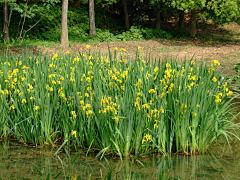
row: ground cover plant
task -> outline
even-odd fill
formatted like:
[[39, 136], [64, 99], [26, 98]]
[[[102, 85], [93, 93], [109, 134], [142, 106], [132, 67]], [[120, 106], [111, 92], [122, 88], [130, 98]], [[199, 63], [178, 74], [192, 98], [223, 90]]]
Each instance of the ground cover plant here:
[[133, 154], [137, 156], [157, 151], [162, 153], [181, 152], [188, 154], [197, 152], [204, 153], [214, 140], [221, 134], [228, 139], [230, 134], [229, 129], [240, 127], [232, 122], [235, 116], [229, 116], [231, 109], [231, 96], [233, 92], [228, 89], [228, 85], [217, 72], [217, 68], [220, 63], [214, 59], [209, 65], [202, 62], [198, 64], [193, 60], [186, 60], [182, 62], [166, 58], [161, 61], [149, 57], [145, 58], [141, 52], [141, 47], [138, 47], [135, 59], [124, 58], [125, 49], [115, 48], [112, 54], [109, 49], [109, 56], [103, 57], [99, 51], [91, 52], [88, 45], [84, 51], [73, 57], [69, 51], [49, 57], [40, 53], [36, 56], [26, 53], [16, 57], [2, 54], [1, 58], [0, 101], [0, 133], [2, 137], [15, 137], [21, 142], [36, 144], [48, 144], [55, 145], [62, 142], [70, 144], [73, 140], [76, 147], [100, 149], [99, 155], [103, 156], [105, 152], [117, 153], [120, 157]]

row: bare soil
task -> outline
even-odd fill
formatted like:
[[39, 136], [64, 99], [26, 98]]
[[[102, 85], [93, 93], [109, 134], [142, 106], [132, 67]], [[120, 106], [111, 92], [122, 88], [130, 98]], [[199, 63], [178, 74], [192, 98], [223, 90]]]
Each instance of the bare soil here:
[[[144, 52], [147, 57], [151, 56], [157, 59], [163, 60], [166, 56], [174, 58], [180, 61], [185, 59], [189, 60], [193, 58], [195, 60], [199, 61], [202, 59], [206, 62], [210, 62], [215, 59], [221, 63], [221, 69], [225, 75], [229, 76], [233, 76], [235, 74], [235, 70], [231, 67], [235, 64], [240, 61], [240, 23], [233, 23], [225, 25], [216, 25], [210, 21], [206, 22], [198, 22], [197, 33], [199, 35], [198, 38], [189, 38], [173, 39], [169, 40], [165, 39], [158, 39], [138, 41], [112, 42], [90, 43], [92, 52], [97, 50], [98, 51], [100, 50], [101, 54], [105, 56], [108, 52], [108, 44], [112, 53], [115, 47], [119, 49], [122, 48], [126, 49], [125, 55], [132, 59], [134, 59], [138, 45], [143, 48], [142, 52]], [[71, 43], [69, 49], [63, 49], [60, 45], [56, 45], [52, 47], [45, 47], [40, 45], [32, 49], [34, 53], [41, 51], [49, 55], [53, 55], [54, 53], [70, 51], [70, 53], [77, 54], [84, 51], [87, 44]], [[19, 53], [20, 48], [12, 48], [12, 51]]]
[[[181, 61], [185, 59], [190, 60], [193, 58], [193, 60], [201, 61], [202, 58], [206, 62], [210, 62], [215, 59], [221, 63], [221, 69], [224, 70], [224, 74], [230, 76], [234, 75], [235, 71], [232, 68], [233, 65], [240, 61], [240, 42], [212, 42], [201, 40], [196, 38], [192, 39], [188, 39], [172, 40], [161, 39], [138, 41], [116, 42], [104, 43], [106, 42], [98, 43], [91, 43], [91, 51], [100, 51], [105, 56], [108, 52], [108, 44], [112, 53], [117, 46], [118, 49], [122, 48], [126, 49], [126, 53], [132, 60], [135, 57], [137, 48], [139, 46], [143, 48], [142, 52], [148, 57], [151, 56], [157, 59], [161, 60], [168, 56]], [[60, 46], [52, 48], [39, 48], [45, 53], [52, 55], [57, 52], [62, 51], [66, 52], [67, 50], [72, 53], [76, 54], [80, 52], [84, 52], [87, 44], [73, 44], [67, 49], [62, 49]]]
[[[205, 62], [209, 62], [215, 59], [221, 63], [221, 70], [223, 70], [223, 74], [227, 76], [231, 76], [235, 75], [235, 70], [231, 67], [235, 64], [240, 61], [240, 23], [233, 23], [222, 25], [218, 25], [214, 24], [210, 21], [199, 21], [197, 28], [197, 34], [201, 36], [198, 38], [185, 38], [168, 40], [166, 39], [158, 39], [139, 41], [115, 42], [105, 43], [107, 42], [97, 43], [91, 43], [91, 51], [95, 51], [97, 46], [98, 51], [100, 50], [103, 55], [108, 54], [108, 44], [113, 53], [115, 46], [119, 49], [122, 48], [126, 49], [126, 54], [132, 59], [134, 59], [136, 52], [137, 46], [143, 47], [143, 51], [148, 58], [149, 55], [155, 58], [161, 60], [165, 58], [166, 56], [174, 58], [181, 61], [185, 59], [189, 60], [193, 58], [195, 60], [200, 61], [202, 58]], [[70, 46], [67, 50], [73, 53], [83, 52], [87, 44], [80, 44], [76, 43], [74, 44], [70, 44]], [[58, 51], [67, 51], [59, 46], [52, 48], [41, 48], [42, 51], [48, 54], [53, 54]], [[173, 26], [177, 26], [177, 22], [168, 22], [168, 27]], [[189, 21], [186, 20], [185, 25], [186, 31], [189, 31]]]

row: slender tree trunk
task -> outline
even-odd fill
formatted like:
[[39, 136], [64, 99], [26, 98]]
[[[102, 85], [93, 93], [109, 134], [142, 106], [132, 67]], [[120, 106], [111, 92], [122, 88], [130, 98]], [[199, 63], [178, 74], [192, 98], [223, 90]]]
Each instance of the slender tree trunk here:
[[95, 24], [95, 17], [94, 4], [94, 0], [89, 0], [89, 24], [90, 30], [89, 34], [90, 36], [94, 36], [96, 35]]
[[179, 29], [183, 29], [184, 25], [184, 11], [180, 11], [179, 16]]
[[20, 17], [20, 19], [17, 30], [18, 34], [17, 32], [17, 37], [20, 37], [20, 26], [22, 21], [22, 17]]
[[191, 37], [195, 37], [196, 35], [196, 17], [197, 11], [196, 10], [192, 10], [191, 15], [191, 22], [190, 31], [190, 35]]
[[6, 0], [3, 4], [3, 41], [5, 42], [9, 42], [9, 27], [8, 29], [9, 25], [8, 11], [7, 2]]
[[130, 28], [129, 22], [129, 18], [127, 6], [126, 0], [122, 0], [123, 6], [124, 16], [126, 29], [129, 30]]
[[161, 20], [161, 21], [165, 21], [166, 16], [167, 18], [167, 13], [166, 6], [165, 6], [161, 4], [162, 5], [162, 9], [163, 9], [160, 14]]
[[160, 9], [157, 10], [156, 21], [156, 29], [160, 29], [161, 27], [161, 21], [160, 16], [161, 12], [160, 14]]
[[18, 39], [18, 42], [20, 42], [22, 36], [23, 28], [25, 23], [27, 11], [28, 5], [28, 0], [27, 0], [25, 6], [25, 10], [22, 24], [21, 28]]
[[60, 41], [62, 46], [65, 48], [69, 46], [68, 37], [68, 27], [67, 23], [68, 7], [68, 0], [62, 0], [62, 14], [61, 29], [61, 41]]

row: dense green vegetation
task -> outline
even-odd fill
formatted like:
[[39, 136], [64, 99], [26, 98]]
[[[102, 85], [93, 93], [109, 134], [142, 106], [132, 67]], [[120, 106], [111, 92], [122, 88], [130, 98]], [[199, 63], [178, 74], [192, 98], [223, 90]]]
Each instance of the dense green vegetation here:
[[[125, 4], [120, 1], [96, 1], [95, 12], [96, 36], [89, 36], [89, 8], [87, 2], [71, 1], [68, 8], [68, 34], [70, 42], [92, 42], [115, 41], [139, 40], [157, 38], [167, 38], [165, 39], [195, 36], [196, 30], [197, 20], [201, 20], [212, 19], [214, 23], [219, 23], [230, 22], [235, 19], [239, 18], [239, 4], [238, 0], [234, 0], [230, 2], [220, 2], [213, 0], [208, 2], [204, 1], [189, 1], [179, 0], [169, 1], [162, 0], [158, 1], [127, 1], [127, 8], [129, 29], [125, 27], [126, 21], [124, 17], [126, 12], [122, 10]], [[13, 1], [8, 1], [8, 14], [7, 21], [10, 20], [8, 25], [10, 42], [21, 42], [20, 40], [36, 41], [39, 40], [59, 42], [61, 35], [61, 23], [62, 9], [60, 1], [21, 1], [17, 2]], [[184, 24], [184, 16], [192, 16], [192, 12], [196, 12], [195, 17], [187, 21], [188, 25]], [[176, 22], [173, 27], [167, 22], [174, 21]], [[4, 24], [4, 17], [0, 19], [0, 24]], [[3, 42], [4, 37], [0, 38]], [[4, 14], [2, 11], [0, 14]], [[0, 34], [4, 34], [2, 31]]]
[[[230, 133], [229, 129], [239, 127], [231, 121], [236, 117], [231, 115], [232, 92], [223, 78], [216, 72], [219, 62], [214, 59], [210, 65], [186, 60], [181, 64], [172, 59], [165, 59], [159, 63], [155, 60], [147, 59], [141, 55], [141, 47], [138, 48], [135, 59], [124, 59], [125, 49], [115, 49], [115, 53], [103, 58], [100, 52], [90, 52], [88, 45], [84, 51], [77, 56], [72, 56], [69, 52], [62, 54], [55, 54], [53, 57], [23, 53], [19, 58], [8, 54], [3, 54], [0, 60], [1, 65], [0, 70], [0, 136], [5, 138], [14, 137], [22, 142], [34, 144], [50, 144], [54, 146], [56, 143], [71, 144], [83, 148], [98, 148], [103, 156], [105, 152], [117, 153], [120, 157], [132, 154], [138, 156], [158, 151], [164, 154], [174, 152], [182, 152], [186, 154], [205, 153], [211, 144], [220, 135], [224, 135], [228, 141]], [[168, 39], [195, 36], [196, 24], [196, 19], [212, 19], [216, 23], [227, 22], [238, 18], [239, 14], [234, 11], [226, 16], [239, 0], [231, 1], [233, 3], [209, 1], [176, 1], [160, 1], [134, 2], [128, 1], [129, 22], [126, 24], [126, 8], [123, 13], [124, 3], [117, 1], [103, 3], [98, 1], [95, 10], [96, 35], [90, 35], [89, 8], [85, 3], [70, 2], [68, 9], [68, 39], [72, 42], [86, 43], [91, 42], [140, 40], [156, 38], [163, 38]], [[2, 18], [4, 26], [1, 39], [4, 46], [35, 42], [43, 41], [59, 43], [62, 36], [61, 22], [62, 12], [61, 3], [57, 1], [41, 2], [18, 2], [3, 2], [3, 12], [6, 12], [6, 7], [10, 7], [9, 16], [8, 27], [10, 41], [7, 43], [6, 16]], [[184, 18], [183, 13], [188, 13], [192, 20], [188, 22], [191, 28], [184, 28], [180, 22]], [[164, 26], [164, 22], [179, 21], [179, 26]], [[222, 3], [226, 5], [224, 11], [217, 7]], [[235, 10], [240, 8], [236, 6]]]
[[[88, 33], [89, 33], [89, 28], [88, 7], [81, 6], [83, 7], [69, 7], [68, 16], [69, 20], [68, 22], [69, 40], [72, 42], [86, 43], [87, 42], [120, 41], [135, 40], [139, 40], [157, 38], [164, 38], [169, 39], [175, 37], [181, 37], [188, 36], [187, 32], [181, 31], [177, 32], [173, 29], [168, 32], [163, 30], [158, 30], [151, 28], [141, 28], [140, 24], [131, 27], [129, 31], [126, 31], [122, 20], [121, 18], [119, 22], [119, 17], [112, 18], [111, 12], [105, 11], [97, 6], [96, 11], [96, 18], [97, 32], [95, 37], [90, 37]], [[57, 6], [52, 12], [48, 14], [31, 30], [26, 34], [26, 39], [33, 41], [41, 40], [48, 41], [52, 41], [59, 42], [61, 34], [61, 6]], [[19, 17], [12, 19], [11, 24], [10, 35], [10, 39], [12, 42], [15, 41], [18, 34], [18, 24], [20, 16], [18, 12], [14, 12], [12, 16]], [[43, 14], [47, 12], [47, 8], [44, 12], [36, 12], [36, 15], [32, 18], [27, 19], [25, 23], [25, 29], [29, 28], [39, 20]]]
[[[141, 54], [141, 48], [139, 47], [134, 61], [122, 57], [126, 49], [115, 49], [114, 53], [104, 58], [98, 52], [91, 53], [87, 45], [86, 50], [77, 56], [72, 56], [67, 52], [61, 55], [56, 54], [52, 57], [40, 55], [36, 56], [25, 54], [18, 57], [4, 55], [1, 59], [0, 75], [0, 108], [1, 112], [0, 125], [0, 136], [7, 138], [13, 136], [22, 142], [36, 144], [54, 144], [58, 142], [70, 143], [73, 136], [76, 147], [97, 148], [103, 154], [107, 151], [118, 153], [120, 157], [133, 153], [137, 156], [148, 152], [158, 151], [164, 154], [179, 151], [190, 154], [197, 152], [204, 153], [215, 139], [222, 134], [228, 139], [229, 129], [239, 127], [232, 122], [235, 116], [230, 116], [231, 106], [231, 96], [233, 92], [228, 89], [228, 85], [216, 72], [219, 63], [216, 59], [208, 66], [202, 62], [197, 65], [195, 61], [186, 61], [180, 64], [176, 61], [166, 59], [159, 64], [154, 60], [147, 61]], [[121, 54], [121, 58], [117, 60], [117, 53]]]

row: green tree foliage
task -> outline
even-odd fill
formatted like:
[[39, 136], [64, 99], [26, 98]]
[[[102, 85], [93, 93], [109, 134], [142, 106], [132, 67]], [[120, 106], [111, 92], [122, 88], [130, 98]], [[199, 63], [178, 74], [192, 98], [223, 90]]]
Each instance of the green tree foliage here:
[[240, 17], [240, 0], [212, 0], [208, 2], [206, 6], [208, 10], [208, 17], [212, 19], [217, 22], [221, 22], [225, 23], [226, 22], [230, 22], [233, 20], [235, 20]]
[[183, 11], [188, 12], [189, 10], [193, 10], [194, 9], [199, 10], [206, 6], [206, 0], [189, 0], [191, 1], [187, 0], [172, 0], [170, 4], [171, 4], [171, 6], [180, 10], [185, 10]]
[[199, 10], [203, 10], [203, 14], [205, 14], [205, 17], [216, 20], [218, 22], [228, 22], [234, 19], [236, 19], [240, 17], [240, 1], [238, 0], [187, 0], [172, 0], [170, 3], [173, 8], [176, 8], [185, 12], [191, 11], [192, 12], [191, 23], [192, 21], [190, 33], [193, 37], [197, 33], [192, 31], [196, 31], [197, 30], [192, 28], [196, 28], [196, 25], [192, 23], [196, 23], [196, 14]]
[[[84, 0], [85, 4], [74, 0], [69, 2], [68, 13], [68, 22], [69, 40], [77, 42], [108, 41], [145, 39], [164, 37], [167, 33], [167, 37], [186, 37], [186, 33], [181, 22], [181, 25], [183, 32], [182, 34], [167, 23], [162, 23], [164, 20], [170, 22], [172, 17], [178, 16], [180, 12], [190, 13], [196, 10], [196, 19], [193, 15], [192, 19], [196, 22], [198, 18], [207, 19], [211, 19], [217, 23], [222, 23], [231, 21], [240, 17], [240, 10], [239, 8], [240, 0], [154, 0], [127, 0], [129, 19], [129, 31], [126, 31], [126, 27], [124, 23], [124, 14], [121, 0], [110, 0], [106, 1], [100, 0], [96, 0], [95, 9], [96, 37], [89, 37], [89, 14], [87, 4], [88, 0]], [[13, 0], [9, 0], [8, 3], [9, 16], [14, 17], [9, 24], [9, 30], [10, 42], [12, 42], [18, 38], [19, 40], [28, 39], [36, 39], [56, 41], [59, 42], [61, 35], [61, 1], [57, 0], [39, 0], [41, 1], [23, 0], [19, 1]], [[144, 29], [147, 28], [154, 28], [167, 30], [168, 32], [163, 31], [159, 32], [151, 29]], [[160, 12], [161, 25], [156, 19], [159, 19], [159, 10]], [[0, 23], [3, 24], [3, 18], [1, 18]], [[167, 10], [164, 17], [161, 15]], [[0, 0], [2, 6], [4, 0]], [[3, 31], [2, 33], [1, 40], [3, 40]], [[145, 32], [151, 33], [147, 35]]]
[[[38, 14], [42, 14], [42, 16], [45, 16], [45, 14], [50, 12], [56, 4], [57, 3], [59, 3], [59, 0], [43, 0], [35, 2], [36, 1], [30, 0], [25, 0], [21, 1], [13, 0], [1, 0], [0, 3], [2, 3], [7, 2], [8, 4], [10, 13], [9, 17], [9, 21], [8, 26], [10, 26], [11, 14], [15, 12], [14, 20], [15, 19], [19, 19], [18, 25], [17, 28], [17, 36], [19, 40], [23, 40], [27, 32], [31, 30], [37, 23], [39, 23], [42, 18], [42, 17], [38, 20], [36, 24], [33, 24], [27, 27], [25, 27], [25, 23], [27, 19], [34, 19], [37, 13]], [[20, 17], [16, 17], [17, 14]]]

